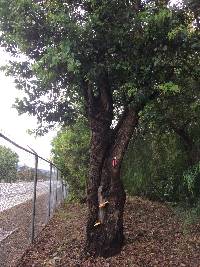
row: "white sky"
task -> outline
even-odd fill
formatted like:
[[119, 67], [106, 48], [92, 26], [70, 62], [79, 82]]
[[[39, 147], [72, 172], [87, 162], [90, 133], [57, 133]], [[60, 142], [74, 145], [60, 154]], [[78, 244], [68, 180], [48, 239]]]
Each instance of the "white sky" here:
[[[50, 144], [52, 139], [56, 134], [56, 132], [51, 132], [42, 137], [35, 138], [33, 135], [29, 135], [27, 132], [28, 129], [35, 129], [37, 123], [36, 118], [30, 116], [26, 114], [19, 116], [17, 110], [11, 107], [15, 103], [15, 98], [19, 96], [20, 91], [15, 88], [14, 79], [11, 77], [7, 77], [4, 73], [0, 71], [0, 90], [1, 94], [0, 103], [0, 132], [12, 139], [17, 143], [27, 148], [27, 144], [36, 151], [40, 155], [45, 158], [49, 159], [50, 157], [51, 146]], [[20, 155], [20, 163], [23, 164], [30, 165], [30, 157], [25, 153], [19, 153], [19, 149], [15, 151]], [[0, 47], [0, 65], [4, 65], [9, 58], [9, 56]], [[0, 137], [0, 145], [10, 146], [9, 147], [14, 150], [14, 147], [9, 145], [9, 143], [4, 141]]]

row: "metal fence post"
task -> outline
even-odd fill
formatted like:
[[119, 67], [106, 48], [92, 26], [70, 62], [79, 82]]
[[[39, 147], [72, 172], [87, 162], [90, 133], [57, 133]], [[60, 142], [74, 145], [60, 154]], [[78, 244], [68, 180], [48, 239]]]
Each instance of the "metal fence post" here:
[[[56, 203], [58, 199], [58, 194], [61, 190], [61, 188], [58, 192], [58, 183], [59, 175], [63, 175], [62, 174], [55, 164], [39, 155], [30, 147], [28, 149], [18, 144], [0, 132], [0, 139], [2, 138], [3, 139], [19, 149], [22, 150], [31, 155], [34, 156], [35, 160], [35, 168], [32, 174], [32, 167], [30, 173], [31, 177], [31, 181], [32, 179], [32, 175], [34, 175], [33, 194], [32, 205], [32, 209], [30, 230], [31, 234], [30, 239], [31, 243], [33, 243], [35, 235], [35, 224], [36, 212], [37, 182], [39, 174], [38, 165], [38, 160], [40, 159], [49, 164], [50, 164], [50, 179], [49, 196], [49, 200], [48, 207], [45, 209], [49, 209], [47, 210], [49, 218], [51, 215], [51, 211], [55, 211], [55, 197], [56, 199]], [[63, 199], [66, 195], [66, 188], [64, 183], [62, 179], [62, 187]], [[56, 191], [55, 193], [55, 188], [54, 183], [56, 179], [55, 176], [56, 178], [55, 167], [57, 171], [57, 178]], [[7, 181], [11, 183], [15, 181], [16, 180], [11, 178], [11, 179]]]
[[37, 186], [38, 170], [38, 155], [35, 155], [35, 168], [34, 185], [33, 198], [32, 215], [31, 232], [31, 243], [33, 243], [35, 234], [35, 221], [36, 205], [36, 192]]
[[63, 176], [61, 176], [62, 190], [62, 200], [64, 203], [64, 187], [63, 180]]
[[57, 191], [58, 183], [58, 169], [56, 167], [56, 207], [57, 205], [58, 195]]
[[61, 201], [61, 184], [60, 181], [61, 183], [60, 176], [60, 172], [61, 171], [57, 170], [58, 174], [58, 201], [60, 205]]
[[52, 179], [52, 163], [50, 163], [50, 177], [49, 192], [49, 196], [48, 211], [48, 216], [50, 219], [51, 213], [51, 201], [52, 187], [51, 183]]
[[63, 184], [63, 194], [65, 200], [66, 197], [66, 184]]

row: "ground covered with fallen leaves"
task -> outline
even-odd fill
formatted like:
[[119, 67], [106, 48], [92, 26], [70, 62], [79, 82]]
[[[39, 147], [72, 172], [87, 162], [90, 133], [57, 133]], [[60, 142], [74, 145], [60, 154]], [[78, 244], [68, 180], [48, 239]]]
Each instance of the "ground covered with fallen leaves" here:
[[196, 267], [200, 266], [200, 224], [186, 229], [181, 221], [169, 206], [135, 197], [133, 198], [128, 198], [126, 205], [124, 218], [125, 226], [124, 230], [126, 239], [125, 244], [120, 254], [108, 259], [87, 257], [83, 253], [87, 207], [80, 204], [65, 204], [50, 221], [33, 245], [28, 249], [16, 267], [51, 267], [55, 266], [64, 267], [92, 266], [101, 267], [129, 266], [134, 267], [146, 267], [157, 266], [161, 267], [176, 266]]

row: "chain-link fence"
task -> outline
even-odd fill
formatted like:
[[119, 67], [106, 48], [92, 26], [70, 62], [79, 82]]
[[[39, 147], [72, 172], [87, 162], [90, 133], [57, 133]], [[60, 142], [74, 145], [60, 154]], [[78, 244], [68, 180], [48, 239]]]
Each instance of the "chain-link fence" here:
[[67, 195], [67, 187], [65, 182], [62, 178], [62, 174], [54, 164], [38, 155], [31, 148], [27, 149], [15, 143], [4, 135], [0, 133], [0, 266], [2, 267], [15, 266], [15, 262], [20, 258], [23, 253], [34, 239], [41, 231], [47, 223], [58, 206], [63, 202]]

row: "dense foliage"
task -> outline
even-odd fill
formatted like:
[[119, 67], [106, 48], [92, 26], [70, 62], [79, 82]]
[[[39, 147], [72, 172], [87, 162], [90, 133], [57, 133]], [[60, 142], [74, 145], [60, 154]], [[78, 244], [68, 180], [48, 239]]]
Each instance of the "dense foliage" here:
[[[181, 94], [169, 97], [161, 98], [147, 106], [141, 115], [140, 125], [135, 136], [133, 136], [124, 164], [124, 178], [128, 191], [137, 194], [144, 195], [163, 200], [174, 201], [187, 200], [191, 201], [198, 200], [199, 196], [199, 174], [200, 148], [200, 125], [199, 120], [200, 116], [199, 91], [199, 85], [189, 79], [188, 82], [183, 88]], [[195, 65], [192, 70], [195, 70]]]
[[107, 72], [109, 76], [109, 84], [113, 98], [115, 120], [124, 108], [131, 104], [136, 105], [150, 95], [154, 91], [169, 92], [173, 91], [178, 92], [190, 73], [193, 78], [196, 74], [190, 70], [197, 63], [198, 35], [195, 31], [191, 30], [192, 16], [187, 14], [187, 10], [171, 9], [166, 7], [167, 1], [112, 1], [36, 1], [28, 0], [12, 1], [2, 0], [0, 4], [0, 20], [1, 36], [0, 41], [1, 45], [14, 56], [20, 52], [26, 56], [13, 61], [7, 68], [7, 74], [15, 76], [17, 87], [25, 92], [26, 96], [22, 99], [18, 99], [16, 104], [20, 113], [27, 112], [38, 117], [40, 129], [44, 130], [44, 126], [51, 127], [54, 122], [68, 124], [72, 123], [79, 113], [85, 114], [84, 107], [89, 104], [84, 101], [86, 84], [89, 83], [95, 95], [98, 95], [98, 88], [101, 83], [103, 72]]
[[9, 148], [8, 148], [4, 146], [0, 146], [0, 182], [8, 182], [10, 183], [16, 181], [17, 177], [17, 166], [19, 158], [17, 154]]
[[58, 132], [57, 137], [55, 137], [52, 143], [52, 147], [53, 159], [54, 163], [58, 166], [64, 176], [69, 186], [70, 199], [74, 198], [80, 200], [86, 197], [86, 179], [88, 174], [89, 160], [89, 143], [90, 135], [88, 125], [84, 119], [79, 119], [74, 126], [67, 127]]
[[[178, 103], [178, 99], [175, 95], [175, 101], [171, 98], [162, 103], [163, 109], [165, 113], [160, 114], [159, 119], [154, 117], [155, 113], [158, 115], [158, 105], [157, 101], [148, 106], [141, 115], [140, 125], [133, 137], [130, 144], [123, 163], [122, 176], [126, 190], [129, 194], [143, 196], [155, 200], [163, 201], [192, 203], [198, 202], [200, 194], [199, 190], [200, 172], [199, 165], [200, 127], [198, 122], [199, 116], [199, 105], [191, 105], [184, 108], [188, 115], [183, 116], [184, 106], [188, 100], [186, 97], [186, 102]], [[55, 161], [63, 171], [67, 180], [71, 186], [71, 192], [73, 196], [80, 199], [85, 193], [86, 178], [88, 174], [89, 150], [89, 132], [88, 125], [79, 121], [74, 127], [66, 128], [61, 131], [55, 139], [53, 143], [53, 152]], [[174, 120], [166, 120], [168, 112], [173, 112], [173, 116], [169, 116]], [[186, 141], [181, 134], [184, 129], [184, 138], [188, 134]], [[180, 126], [186, 121], [186, 125], [183, 129]], [[163, 107], [168, 103], [168, 109]], [[178, 126], [183, 130], [180, 133]], [[196, 104], [196, 96], [193, 99]], [[185, 142], [191, 140], [189, 144]]]

